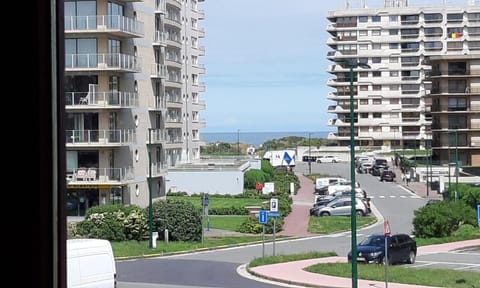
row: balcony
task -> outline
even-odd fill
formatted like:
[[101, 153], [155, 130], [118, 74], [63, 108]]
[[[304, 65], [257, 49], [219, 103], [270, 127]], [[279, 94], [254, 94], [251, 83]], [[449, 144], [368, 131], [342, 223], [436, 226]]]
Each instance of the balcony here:
[[153, 43], [151, 43], [155, 46], [161, 46], [166, 47], [167, 45], [167, 35], [165, 32], [161, 31], [155, 31]]
[[67, 173], [67, 185], [70, 186], [76, 185], [80, 186], [85, 185], [118, 185], [125, 184], [129, 181], [134, 179], [134, 175], [132, 166], [127, 168], [77, 168], [72, 171], [72, 173]]
[[204, 92], [206, 91], [205, 84], [204, 82], [195, 82], [192, 84], [195, 89], [196, 87], [196, 92]]
[[206, 109], [206, 105], [205, 101], [199, 100], [195, 101], [193, 101], [192, 104], [194, 108], [192, 109], [197, 111], [204, 110]]
[[134, 130], [66, 130], [65, 134], [66, 136], [66, 143], [67, 147], [114, 147], [127, 146], [136, 142], [136, 135]]
[[166, 12], [166, 0], [156, 0], [155, 3], [155, 13], [160, 14], [165, 14]]
[[107, 53], [103, 54], [66, 54], [65, 63], [66, 72], [97, 72], [101, 71], [124, 72], [141, 72], [141, 58], [135, 57], [135, 56], [118, 53]]
[[[167, 163], [163, 162], [153, 162], [152, 165], [152, 176], [154, 177], [162, 175], [166, 173], [167, 173], [168, 166]], [[147, 175], [148, 173], [148, 165], [147, 167]]]
[[65, 16], [64, 20], [65, 22], [65, 34], [73, 34], [79, 36], [82, 34], [103, 33], [116, 37], [127, 38], [131, 38], [144, 37], [144, 23], [131, 18], [119, 15], [95, 15], [91, 16]]
[[66, 92], [65, 97], [65, 101], [66, 109], [100, 109], [98, 108], [106, 109], [110, 109], [127, 108], [138, 107], [138, 94], [131, 92]]
[[162, 64], [155, 63], [151, 65], [151, 72], [150, 77], [153, 78], [167, 78], [168, 73], [167, 66]]
[[151, 132], [149, 140], [151, 140], [151, 142], [157, 144], [166, 142], [168, 137], [167, 131], [164, 129], [152, 129]]

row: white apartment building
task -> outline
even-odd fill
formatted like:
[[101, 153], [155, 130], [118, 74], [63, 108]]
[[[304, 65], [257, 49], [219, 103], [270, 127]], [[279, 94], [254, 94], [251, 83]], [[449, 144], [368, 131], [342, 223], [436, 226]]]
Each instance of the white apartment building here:
[[425, 80], [425, 76], [431, 69], [424, 61], [425, 57], [437, 55], [471, 55], [480, 51], [480, 8], [474, 5], [461, 7], [440, 6], [432, 7], [407, 7], [407, 1], [385, 1], [385, 7], [376, 9], [365, 8], [345, 9], [329, 12], [328, 17], [329, 23], [327, 30], [330, 34], [327, 44], [331, 49], [326, 57], [334, 63], [328, 66], [327, 71], [335, 76], [326, 84], [334, 89], [327, 97], [335, 103], [328, 107], [328, 112], [336, 115], [328, 124], [337, 128], [337, 132], [329, 134], [328, 139], [336, 140], [341, 146], [350, 145], [350, 84], [349, 67], [338, 63], [345, 61], [352, 63], [367, 63], [371, 68], [354, 68], [353, 83], [355, 138], [355, 145], [389, 149], [418, 149], [424, 147], [425, 141], [430, 135], [431, 116], [429, 111], [430, 101], [426, 96], [430, 91], [430, 82]]
[[206, 53], [199, 43], [206, 34], [198, 22], [204, 18], [204, 12], [199, 9], [199, 0], [65, 0], [65, 62], [66, 72], [65, 85], [67, 165], [67, 215], [82, 216], [90, 206], [115, 203], [127, 205], [132, 204], [147, 206], [150, 198], [149, 181], [151, 178], [151, 199], [165, 198], [166, 190], [165, 180], [169, 167], [193, 161], [200, 157], [200, 129], [205, 127], [205, 121], [200, 118], [200, 112], [205, 109], [205, 103], [200, 100], [200, 94], [205, 91], [205, 85], [199, 80], [205, 69], [198, 59]]

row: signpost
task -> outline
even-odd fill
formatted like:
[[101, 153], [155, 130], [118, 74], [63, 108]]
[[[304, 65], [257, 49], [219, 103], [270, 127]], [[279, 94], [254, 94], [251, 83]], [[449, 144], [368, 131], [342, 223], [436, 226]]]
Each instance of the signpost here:
[[[280, 216], [279, 215], [278, 210], [278, 198], [271, 198], [270, 201], [270, 211], [269, 215], [272, 217], [274, 217], [273, 220], [273, 256], [275, 256], [275, 242], [276, 224], [276, 217]], [[288, 156], [288, 154], [286, 153], [284, 154]]]
[[480, 204], [478, 204], [477, 207], [477, 222], [480, 227]]
[[384, 244], [385, 248], [385, 262], [384, 266], [385, 272], [385, 288], [388, 288], [388, 262], [389, 264], [388, 257], [388, 237], [389, 237], [391, 233], [390, 229], [389, 222], [388, 220], [384, 220], [384, 235], [385, 240]]
[[259, 224], [262, 224], [262, 257], [265, 257], [265, 224], [267, 224], [268, 220], [268, 214], [266, 210], [260, 210], [259, 213]]

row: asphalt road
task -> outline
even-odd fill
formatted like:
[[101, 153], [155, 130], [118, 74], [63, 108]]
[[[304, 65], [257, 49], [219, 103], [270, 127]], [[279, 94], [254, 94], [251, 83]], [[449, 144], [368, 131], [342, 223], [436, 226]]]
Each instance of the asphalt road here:
[[[238, 267], [262, 255], [262, 244], [208, 251], [198, 253], [128, 261], [117, 261], [119, 288], [142, 287], [166, 287], [175, 288], [198, 287], [229, 287], [233, 288], [254, 287], [284, 287], [278, 285], [263, 283], [240, 276], [237, 272]], [[413, 228], [412, 221], [415, 209], [425, 205], [426, 200], [419, 197], [394, 183], [383, 183], [371, 175], [357, 174], [356, 179], [366, 191], [372, 202], [382, 217], [389, 220], [392, 233], [401, 232], [411, 234]], [[350, 249], [351, 241], [350, 232], [286, 241], [275, 241], [275, 254], [292, 254], [313, 251], [335, 252], [339, 255], [346, 255]], [[452, 269], [463, 268], [467, 270], [480, 271], [480, 255], [478, 251], [468, 251], [464, 253], [445, 253], [422, 255], [418, 255], [416, 264], [411, 267], [429, 266], [429, 268], [440, 267], [448, 267]], [[351, 166], [347, 163], [326, 164], [312, 163], [312, 173], [333, 174], [349, 178]], [[376, 225], [359, 230], [357, 234], [358, 241], [370, 233], [383, 233], [383, 221], [379, 221]], [[268, 242], [265, 246], [265, 255], [273, 255], [273, 244]], [[308, 166], [301, 162], [295, 169], [304, 172], [308, 171]]]

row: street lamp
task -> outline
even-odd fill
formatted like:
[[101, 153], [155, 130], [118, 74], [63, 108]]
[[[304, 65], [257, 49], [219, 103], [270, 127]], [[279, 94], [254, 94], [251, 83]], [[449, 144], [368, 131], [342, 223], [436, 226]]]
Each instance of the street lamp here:
[[353, 69], [358, 67], [363, 68], [371, 68], [368, 64], [364, 63], [349, 61], [339, 61], [338, 64], [348, 66], [349, 68], [349, 72], [350, 84], [349, 88], [350, 96], [350, 158], [351, 194], [351, 238], [352, 272], [352, 288], [357, 288], [358, 284], [357, 261], [357, 254], [356, 223], [356, 203], [355, 182], [356, 184], [355, 175], [355, 166], [354, 162], [355, 156], [355, 148], [354, 125], [354, 97], [353, 88], [354, 76]]
[[148, 136], [149, 142], [148, 149], [149, 171], [148, 185], [149, 191], [149, 202], [148, 213], [149, 233], [149, 249], [153, 249], [153, 217], [152, 196], [152, 169], [151, 144], [151, 134], [152, 128], [148, 128]]
[[309, 152], [308, 161], [309, 171], [309, 175], [311, 175], [312, 174], [311, 169], [311, 143], [310, 145], [311, 138], [311, 134], [313, 133], [309, 132], [308, 135]]
[[237, 156], [241, 155], [240, 154], [239, 137], [239, 131], [241, 130], [237, 129]]

